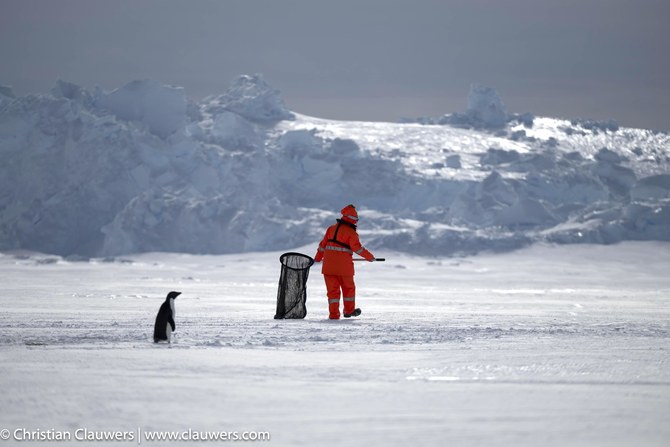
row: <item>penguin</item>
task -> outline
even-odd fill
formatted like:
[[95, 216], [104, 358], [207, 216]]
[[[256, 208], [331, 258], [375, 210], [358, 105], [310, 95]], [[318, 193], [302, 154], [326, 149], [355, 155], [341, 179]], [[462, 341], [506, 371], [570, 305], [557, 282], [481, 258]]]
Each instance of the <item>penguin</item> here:
[[166, 341], [171, 344], [171, 335], [176, 327], [174, 319], [175, 315], [174, 299], [181, 294], [181, 292], [171, 291], [168, 294], [165, 300], [160, 307], [160, 308], [156, 317], [154, 331], [154, 342]]

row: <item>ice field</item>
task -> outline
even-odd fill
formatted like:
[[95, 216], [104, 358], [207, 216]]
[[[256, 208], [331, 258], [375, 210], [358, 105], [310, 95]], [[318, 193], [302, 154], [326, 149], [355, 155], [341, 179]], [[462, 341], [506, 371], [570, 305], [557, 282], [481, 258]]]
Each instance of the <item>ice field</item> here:
[[[3, 390], [0, 427], [11, 439], [0, 444], [14, 445], [16, 430], [74, 433], [78, 430], [132, 432], [135, 439], [99, 444], [190, 445], [210, 442], [152, 441], [140, 438], [146, 431], [269, 431], [272, 439], [256, 443], [281, 446], [667, 446], [670, 442], [670, 274], [670, 243], [629, 242], [617, 245], [536, 246], [512, 253], [456, 258], [434, 258], [385, 253], [386, 263], [357, 263], [358, 304], [364, 314], [356, 320], [328, 321], [325, 291], [318, 264], [310, 270], [306, 320], [274, 320], [280, 252], [205, 256], [154, 253], [120, 258], [68, 261], [59, 257], [21, 252], [5, 252], [0, 257], [0, 383]], [[170, 289], [183, 292], [176, 302], [177, 341], [170, 346], [151, 342], [155, 314]], [[296, 249], [312, 256], [316, 245]], [[49, 442], [33, 439], [20, 445], [43, 445]], [[91, 444], [74, 440], [57, 445]]]

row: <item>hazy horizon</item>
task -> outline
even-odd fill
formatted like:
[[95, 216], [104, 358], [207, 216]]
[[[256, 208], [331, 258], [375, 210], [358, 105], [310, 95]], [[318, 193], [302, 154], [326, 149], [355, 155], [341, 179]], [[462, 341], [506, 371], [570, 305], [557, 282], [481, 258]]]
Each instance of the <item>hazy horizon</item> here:
[[0, 85], [11, 85], [17, 95], [48, 92], [58, 78], [92, 89], [96, 84], [109, 91], [133, 80], [148, 78], [185, 88], [187, 96], [196, 99], [224, 92], [232, 81], [241, 74], [262, 73], [270, 84], [279, 89], [288, 107], [296, 112], [325, 118], [392, 122], [404, 117], [436, 116], [465, 109], [470, 84], [479, 83], [495, 88], [510, 111], [565, 118], [615, 119], [624, 126], [670, 130], [670, 88], [665, 78], [670, 66], [665, 47], [670, 37], [664, 18], [670, 17], [670, 4], [660, 1], [591, 0], [558, 2], [461, 0], [382, 1], [377, 0], [318, 3], [305, 0], [265, 1], [165, 1], [29, 0], [20, 1], [0, 0], [3, 12], [0, 21], [0, 60], [4, 61]]

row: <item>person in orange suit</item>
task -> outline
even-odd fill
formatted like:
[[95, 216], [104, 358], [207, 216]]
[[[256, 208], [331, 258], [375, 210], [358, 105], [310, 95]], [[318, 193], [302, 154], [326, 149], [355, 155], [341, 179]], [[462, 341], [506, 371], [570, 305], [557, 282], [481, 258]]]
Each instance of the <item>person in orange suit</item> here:
[[375, 261], [374, 255], [362, 246], [357, 233], [358, 214], [354, 205], [349, 204], [341, 210], [342, 217], [328, 228], [318, 248], [314, 259], [317, 263], [323, 261], [322, 270], [327, 290], [329, 309], [329, 319], [340, 319], [340, 296], [342, 295], [344, 304], [343, 314], [345, 318], [360, 316], [361, 309], [355, 307], [355, 297], [354, 266], [352, 256], [354, 252], [369, 261]]

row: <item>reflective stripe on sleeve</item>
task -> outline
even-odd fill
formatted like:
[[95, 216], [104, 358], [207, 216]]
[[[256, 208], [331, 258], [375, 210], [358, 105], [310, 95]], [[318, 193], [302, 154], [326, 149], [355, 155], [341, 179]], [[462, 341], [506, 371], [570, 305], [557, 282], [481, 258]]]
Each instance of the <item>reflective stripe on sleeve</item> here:
[[319, 253], [320, 252], [326, 251], [320, 246], [318, 248]]
[[362, 246], [361, 249], [355, 252], [356, 254], [361, 255], [365, 250], [364, 246], [363, 248]]

